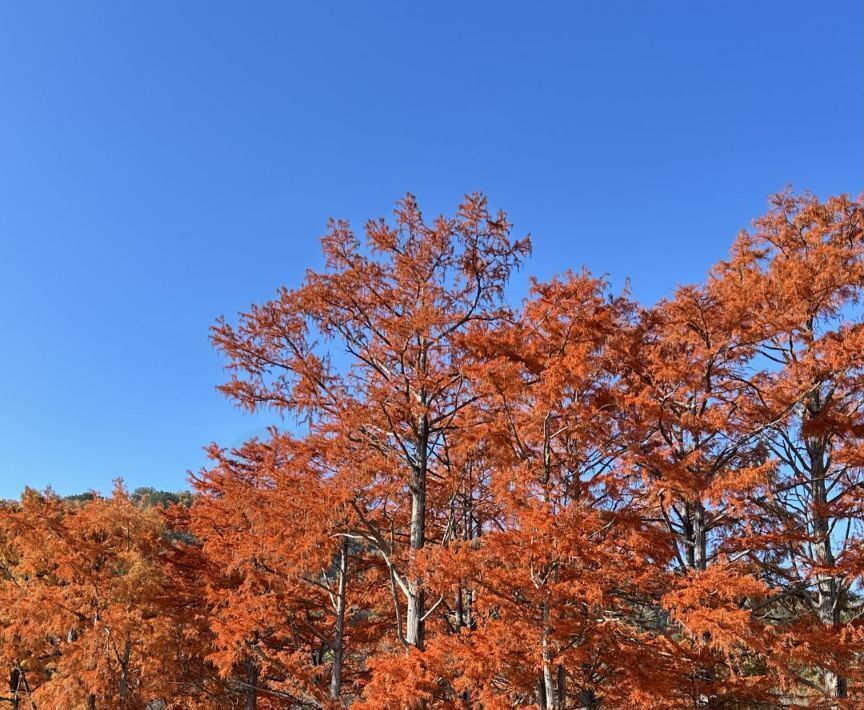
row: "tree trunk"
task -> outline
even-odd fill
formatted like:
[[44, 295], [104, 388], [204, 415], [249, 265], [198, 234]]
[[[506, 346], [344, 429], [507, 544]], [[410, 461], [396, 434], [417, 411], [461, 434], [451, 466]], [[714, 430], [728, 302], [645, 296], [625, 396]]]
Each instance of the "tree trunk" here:
[[348, 541], [343, 539], [339, 557], [338, 582], [335, 610], [335, 626], [333, 646], [333, 662], [330, 687], [330, 697], [334, 700], [339, 700], [341, 692], [341, 683], [344, 649], [344, 628], [346, 605], [347, 570], [348, 558]]
[[546, 707], [550, 710], [556, 710], [557, 705], [556, 700], [557, 696], [553, 679], [552, 664], [552, 657], [549, 639], [550, 634], [548, 605], [545, 601], [543, 604], [543, 625], [542, 648], [542, 655], [543, 665], [542, 669]]
[[[428, 416], [422, 415], [418, 424], [418, 435], [416, 448], [417, 460], [412, 467], [411, 487], [412, 504], [410, 526], [410, 547], [413, 566], [413, 558], [419, 550], [423, 549], [425, 541], [426, 493], [426, 484], [428, 460], [428, 447], [429, 425]], [[406, 642], [422, 650], [424, 643], [424, 623], [425, 603], [422, 582], [413, 570], [409, 570], [408, 581], [408, 592], [406, 622]]]
[[[460, 579], [457, 587], [455, 605], [457, 617], [457, 630], [465, 628], [473, 631], [474, 625], [472, 609], [473, 603], [473, 594], [470, 588], [464, 584], [464, 580]], [[468, 480], [464, 490], [462, 515], [463, 539], [470, 545], [475, 536], [475, 523], [473, 509], [473, 492], [470, 468], [468, 474]]]
[[566, 671], [563, 665], [559, 664], [557, 668], [557, 706], [560, 710], [564, 710], [567, 706], [567, 694]]
[[420, 585], [419, 580], [413, 579], [408, 582], [409, 593], [408, 598], [406, 620], [406, 642], [410, 645], [422, 649], [424, 641], [423, 635], [424, 627], [423, 617], [425, 604], [423, 589]]
[[244, 706], [244, 710], [257, 710], [257, 704], [258, 665], [253, 659], [248, 659], [245, 663], [246, 676], [245, 681]]
[[[831, 520], [823, 513], [827, 504], [827, 495], [825, 456], [826, 445], [822, 441], [808, 442], [807, 446], [811, 468], [811, 477], [810, 492], [812, 500], [810, 508], [813, 537], [813, 554], [815, 564], [821, 568], [833, 568], [836, 564], [831, 542]], [[840, 590], [837, 578], [826, 572], [821, 572], [817, 575], [818, 611], [820, 622], [827, 627], [836, 628], [840, 623]], [[825, 692], [829, 698], [847, 698], [847, 680], [832, 670], [823, 671], [823, 684]]]
[[694, 568], [700, 571], [705, 571], [707, 567], [707, 537], [705, 507], [700, 499], [692, 506], [693, 562]]
[[545, 678], [542, 668], [538, 675], [538, 687], [537, 691], [538, 699], [538, 705], [541, 710], [548, 710]]
[[127, 640], [125, 644], [123, 656], [121, 662], [121, 670], [118, 693], [119, 697], [120, 708], [125, 710], [128, 706], [129, 667], [129, 662], [131, 651], [131, 643]]
[[[826, 458], [829, 453], [830, 442], [826, 437], [817, 435], [806, 438], [804, 442], [809, 466], [809, 491], [811, 499], [808, 510], [810, 529], [813, 541], [812, 546], [813, 563], [822, 569], [835, 567], [835, 560], [831, 540], [831, 520], [828, 511], [828, 489], [826, 478], [829, 472]], [[821, 571], [817, 576], [818, 602], [818, 616], [823, 625], [834, 628], [840, 625], [840, 586], [837, 576]], [[823, 687], [828, 698], [847, 698], [847, 681], [833, 670], [823, 669]], [[818, 418], [826, 403], [819, 387], [810, 391], [802, 417], [805, 422]], [[812, 346], [814, 337], [814, 321], [811, 317], [807, 326], [808, 344]]]
[[[707, 536], [706, 511], [701, 498], [685, 505], [685, 526], [687, 561], [688, 566], [692, 571], [703, 572], [707, 569]], [[698, 671], [698, 677], [706, 683], [705, 690], [706, 698], [713, 697], [714, 693], [713, 689], [717, 679], [715, 670], [711, 665], [707, 665]], [[710, 632], [704, 632], [702, 640], [707, 644], [711, 638]], [[696, 706], [702, 707], [701, 701]], [[585, 707], [595, 707], [586, 705]]]
[[16, 667], [13, 667], [10, 673], [9, 683], [10, 695], [10, 703], [13, 710], [18, 710], [19, 704], [21, 677], [20, 669]]
[[705, 508], [701, 500], [685, 503], [682, 516], [683, 522], [683, 538], [687, 567], [693, 570], [702, 571], [707, 570], [707, 529]]
[[556, 694], [550, 662], [544, 659], [543, 672], [544, 696], [546, 700], [546, 707], [549, 710], [556, 710]]

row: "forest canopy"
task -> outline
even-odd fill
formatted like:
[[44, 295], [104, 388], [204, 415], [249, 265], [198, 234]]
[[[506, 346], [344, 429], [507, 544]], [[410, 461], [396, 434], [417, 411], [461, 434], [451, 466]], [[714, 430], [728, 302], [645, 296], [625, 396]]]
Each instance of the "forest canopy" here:
[[864, 707], [864, 318], [864, 199], [824, 198], [788, 191], [778, 195], [703, 279], [650, 306], [583, 269], [536, 280], [522, 304], [508, 300], [508, 281], [530, 256], [530, 239], [516, 237], [505, 213], [491, 211], [483, 194], [468, 195], [452, 215], [426, 219], [411, 194], [398, 203], [391, 219], [370, 220], [359, 234], [346, 221], [331, 221], [322, 242], [324, 266], [235, 318], [218, 319], [210, 334], [229, 371], [220, 389], [237, 407], [282, 414], [288, 424], [234, 448], [209, 446], [210, 465], [192, 476], [190, 493], [170, 494], [148, 489], [68, 497], [30, 490], [0, 506], [0, 702], [13, 708], [226, 709], [624, 709]]

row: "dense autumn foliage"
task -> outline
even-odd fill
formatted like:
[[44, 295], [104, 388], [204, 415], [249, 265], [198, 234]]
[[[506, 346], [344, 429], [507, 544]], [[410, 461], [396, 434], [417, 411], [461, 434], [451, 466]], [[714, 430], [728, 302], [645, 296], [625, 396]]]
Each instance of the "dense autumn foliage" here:
[[864, 708], [864, 266], [864, 202], [844, 197], [821, 200], [785, 192], [699, 284], [679, 287], [669, 298], [647, 307], [583, 270], [536, 282], [519, 308], [507, 301], [508, 280], [530, 253], [530, 241], [513, 239], [506, 215], [490, 213], [483, 195], [468, 196], [454, 216], [425, 221], [410, 194], [398, 204], [393, 221], [371, 220], [360, 237], [345, 222], [332, 222], [323, 240], [324, 266], [270, 300], [212, 328], [212, 342], [226, 357], [230, 377], [221, 390], [241, 408], [277, 413], [284, 425], [235, 449], [209, 448], [212, 465], [192, 476], [193, 494], [175, 502], [130, 495], [119, 483], [112, 495], [69, 498], [31, 491], [0, 508], [0, 662], [4, 663], [2, 701], [17, 709], [33, 708], [464, 709]]

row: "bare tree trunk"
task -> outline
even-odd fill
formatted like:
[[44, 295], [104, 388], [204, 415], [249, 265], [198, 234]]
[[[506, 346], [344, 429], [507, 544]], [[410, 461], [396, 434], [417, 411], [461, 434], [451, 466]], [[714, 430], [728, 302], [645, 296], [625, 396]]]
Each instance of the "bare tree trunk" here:
[[[425, 541], [426, 494], [426, 478], [428, 461], [429, 420], [425, 413], [419, 420], [416, 450], [418, 459], [412, 468], [411, 487], [412, 504], [410, 526], [410, 547], [412, 556], [418, 551], [423, 549]], [[408, 592], [406, 622], [406, 640], [408, 644], [422, 649], [424, 644], [424, 623], [425, 603], [422, 582], [411, 572], [408, 579]]]
[[119, 696], [120, 708], [124, 709], [128, 707], [129, 664], [131, 649], [131, 643], [127, 640], [124, 647], [124, 653], [121, 662], [121, 671], [119, 685]]
[[257, 710], [257, 704], [258, 665], [253, 659], [248, 659], [245, 663], [246, 677], [245, 682], [244, 705], [244, 710]]
[[700, 499], [693, 506], [692, 512], [693, 556], [693, 563], [696, 570], [705, 571], [707, 567], [707, 541], [706, 514], [705, 507]]
[[[464, 628], [473, 629], [473, 624], [472, 612], [473, 596], [471, 591], [461, 578], [457, 586], [455, 604], [457, 619], [457, 630]], [[473, 510], [473, 493], [471, 475], [469, 468], [468, 478], [463, 495], [463, 509], [461, 514], [463, 531], [463, 539], [470, 544], [475, 536], [475, 524]]]
[[10, 695], [10, 703], [13, 710], [18, 710], [20, 703], [19, 696], [20, 698], [21, 673], [19, 667], [13, 667], [10, 673], [9, 683]]
[[[705, 506], [700, 498], [688, 503], [684, 507], [684, 531], [686, 547], [687, 565], [691, 571], [704, 572], [707, 568], [708, 563], [707, 552], [707, 527]], [[714, 695], [713, 687], [717, 680], [715, 669], [709, 665], [699, 670], [698, 677], [707, 684], [705, 688], [706, 698]], [[710, 639], [710, 633], [705, 632], [702, 640], [707, 643]], [[595, 705], [585, 705], [586, 709]]]
[[[812, 548], [813, 563], [823, 569], [836, 567], [831, 540], [831, 520], [827, 512], [828, 496], [827, 478], [829, 465], [826, 460], [830, 455], [830, 442], [826, 437], [817, 435], [804, 439], [808, 462], [810, 504], [808, 511], [810, 530], [813, 539]], [[817, 576], [818, 602], [818, 616], [823, 625], [836, 628], [840, 622], [840, 586], [837, 576], [821, 571]], [[823, 669], [823, 686], [827, 697], [842, 699], [848, 696], [846, 679], [829, 669]], [[819, 387], [810, 392], [802, 415], [803, 423], [817, 418], [823, 410], [826, 402]], [[814, 339], [814, 319], [810, 318], [807, 325], [807, 344], [812, 346]]]
[[[683, 512], [678, 510], [678, 506], [675, 506], [675, 510], [681, 518], [682, 524], [682, 535], [686, 567], [689, 569], [695, 569], [695, 550], [692, 519], [692, 510], [690, 504], [686, 503], [683, 506]], [[670, 533], [675, 531], [670, 527]]]
[[566, 670], [563, 665], [559, 664], [557, 667], [557, 706], [560, 710], [564, 710], [567, 706], [567, 693]]
[[549, 614], [548, 605], [545, 601], [543, 604], [543, 625], [542, 648], [542, 655], [543, 665], [542, 669], [544, 688], [544, 694], [546, 701], [546, 707], [550, 710], [555, 710], [557, 705], [555, 688], [552, 670], [552, 656], [548, 637], [551, 632], [549, 625]]
[[406, 620], [406, 643], [422, 650], [424, 642], [424, 624], [423, 617], [425, 605], [424, 593], [419, 580], [413, 579], [408, 582], [409, 593], [408, 598]]
[[[833, 568], [836, 564], [831, 542], [831, 521], [823, 512], [827, 504], [826, 466], [825, 461], [826, 445], [821, 440], [807, 443], [811, 469], [810, 495], [812, 499], [810, 509], [813, 538], [813, 550], [814, 562], [821, 568]], [[820, 572], [817, 576], [818, 604], [818, 612], [821, 623], [828, 627], [837, 627], [840, 623], [840, 586], [836, 577], [827, 572]], [[832, 670], [825, 669], [823, 673], [823, 683], [826, 695], [831, 698], [847, 698], [847, 680]]]
[[330, 686], [330, 698], [338, 701], [341, 693], [342, 671], [344, 652], [344, 628], [346, 605], [347, 570], [348, 558], [348, 541], [343, 538], [338, 565], [338, 583], [335, 601], [335, 625], [333, 647], [333, 662]]
[[[543, 681], [545, 688], [544, 693], [546, 701], [546, 707], [555, 710], [557, 706], [557, 696], [552, 671], [552, 652], [550, 646], [549, 637], [552, 632], [548, 602], [544, 601], [542, 607], [542, 621], [543, 625], [542, 636]], [[544, 421], [543, 471], [544, 502], [549, 503], [549, 486], [551, 478], [551, 450], [550, 429], [551, 415], [547, 415]]]
[[700, 499], [693, 502], [689, 502], [684, 505], [682, 518], [683, 524], [683, 537], [687, 567], [693, 570], [703, 571], [707, 570], [707, 528], [705, 507]]
[[538, 705], [541, 710], [548, 710], [545, 678], [542, 669], [538, 675], [538, 687], [537, 691], [538, 699]]

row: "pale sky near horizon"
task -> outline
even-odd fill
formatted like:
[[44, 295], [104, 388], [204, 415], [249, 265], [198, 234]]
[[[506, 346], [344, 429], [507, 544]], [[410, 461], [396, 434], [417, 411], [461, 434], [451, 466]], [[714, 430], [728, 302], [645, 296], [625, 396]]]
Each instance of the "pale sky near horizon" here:
[[183, 488], [187, 471], [204, 465], [202, 447], [212, 441], [232, 446], [275, 419], [242, 415], [213, 389], [223, 380], [222, 361], [208, 343], [208, 328], [221, 313], [230, 317], [319, 264], [318, 240], [330, 215], [349, 218], [359, 227], [366, 218], [389, 214], [397, 197], [413, 191], [428, 215], [453, 210], [464, 193], [480, 189], [511, 216], [518, 235], [531, 232], [536, 249], [512, 290], [515, 299], [524, 292], [525, 277], [585, 266], [620, 283], [629, 276], [634, 294], [647, 303], [702, 275], [725, 254], [736, 232], [765, 210], [768, 196], [788, 184], [823, 195], [864, 189], [864, 53], [862, 4], [856, 0], [697, 3], [680, 0], [552, 2], [150, 2], [57, 2], [0, 3], [0, 452], [0, 497], [16, 497], [25, 485], [68, 493], [108, 489], [116, 476], [132, 487]]

